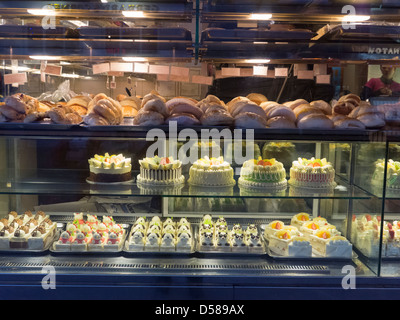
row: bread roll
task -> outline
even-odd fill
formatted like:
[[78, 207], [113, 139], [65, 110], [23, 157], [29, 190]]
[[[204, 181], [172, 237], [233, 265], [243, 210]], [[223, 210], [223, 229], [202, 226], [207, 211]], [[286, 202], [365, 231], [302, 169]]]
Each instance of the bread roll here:
[[92, 126], [103, 125], [107, 126], [111, 124], [103, 117], [96, 113], [90, 113], [84, 118], [84, 122], [88, 125]]
[[182, 113], [178, 114], [174, 114], [168, 117], [165, 121], [166, 125], [167, 124], [172, 121], [175, 122], [177, 122], [178, 125], [189, 126], [195, 125], [199, 125], [200, 123], [199, 119], [192, 114]]
[[170, 110], [177, 106], [182, 104], [185, 105], [190, 105], [196, 107], [196, 104], [199, 102], [196, 102], [192, 99], [191, 99], [184, 97], [176, 97], [167, 101], [165, 104], [168, 110]]
[[263, 94], [255, 93], [251, 93], [246, 96], [246, 98], [247, 98], [251, 101], [259, 105], [263, 102], [269, 101], [268, 100]]
[[166, 101], [167, 100], [163, 97], [157, 94], [153, 93], [148, 93], [150, 94], [145, 95], [142, 100], [141, 103], [141, 109], [148, 101], [153, 100], [155, 99], [160, 100], [165, 103]]
[[22, 120], [25, 118], [26, 114], [17, 112], [16, 110], [11, 107], [7, 105], [2, 105], [4, 106], [0, 106], [0, 111], [2, 115], [10, 121], [15, 121]]
[[292, 121], [288, 120], [286, 117], [280, 116], [270, 118], [267, 122], [267, 127], [272, 128], [292, 129], [294, 129], [296, 128], [296, 124]]
[[307, 101], [303, 99], [298, 99], [294, 101], [285, 102], [284, 105], [285, 105], [292, 109], [293, 110], [297, 108], [299, 106], [305, 104], [309, 105], [308, 101]]
[[69, 106], [76, 105], [81, 106], [87, 108], [89, 103], [92, 99], [86, 96], [76, 96], [69, 100], [66, 105]]
[[336, 103], [333, 108], [333, 114], [336, 114], [349, 115], [351, 112], [355, 107], [355, 105], [349, 102], [344, 101], [340, 101]]
[[26, 114], [28, 114], [37, 111], [39, 107], [39, 101], [31, 96], [20, 93], [7, 97], [5, 100], [5, 105], [7, 105], [12, 108], [19, 113]]
[[348, 118], [348, 117], [335, 122], [334, 121], [334, 125], [335, 129], [354, 129], [363, 130], [366, 128], [364, 124], [360, 121], [356, 119]]
[[367, 128], [379, 128], [384, 127], [386, 123], [384, 119], [384, 114], [383, 114], [379, 112], [372, 112], [370, 113], [365, 113], [358, 117], [357, 116], [357, 120], [361, 121], [365, 126]]
[[297, 123], [304, 117], [311, 114], [315, 114], [324, 115], [323, 111], [319, 110], [321, 109], [314, 108], [308, 105], [304, 105], [297, 107], [294, 111], [295, 116], [296, 114], [296, 119]]
[[154, 99], [147, 101], [141, 110], [148, 111], [152, 111], [157, 112], [165, 118], [166, 118], [170, 115], [169, 111], [166, 106], [166, 102], [165, 104], [162, 100], [155, 98], [157, 99]]
[[378, 112], [378, 108], [374, 106], [372, 106], [368, 103], [364, 103], [362, 104], [361, 104], [350, 112], [348, 116], [351, 118], [356, 118], [366, 113], [377, 112]]
[[323, 100], [315, 100], [317, 101], [312, 101], [310, 104], [310, 106], [321, 110], [326, 115], [331, 115], [332, 113], [332, 109], [331, 105]]
[[120, 102], [125, 99], [127, 98], [127, 96], [122, 94], [118, 94], [120, 95], [117, 95], [116, 100]]
[[322, 113], [323, 114], [317, 114], [313, 113], [308, 115], [304, 117], [297, 123], [297, 127], [301, 129], [332, 129], [334, 126], [332, 120]]
[[295, 121], [296, 123], [296, 116], [294, 112], [288, 107], [283, 105], [274, 105], [266, 111], [267, 119], [280, 116], [286, 117], [285, 118], [294, 123]]
[[70, 105], [69, 107], [72, 111], [77, 113], [78, 114], [82, 116], [86, 115], [88, 110], [86, 109], [88, 108], [78, 105]]
[[200, 120], [203, 125], [208, 126], [215, 126], [219, 125], [228, 126], [233, 124], [234, 120], [234, 119], [228, 111], [215, 108], [213, 109], [209, 108], [204, 114]]
[[88, 113], [90, 113], [97, 102], [103, 99], [107, 99], [108, 97], [104, 93], [100, 93], [100, 94], [95, 95], [95, 97], [89, 102], [87, 107], [88, 109]]
[[256, 104], [252, 103], [247, 103], [243, 104], [241, 103], [240, 105], [231, 112], [232, 116], [235, 117], [239, 114], [248, 112], [257, 114], [258, 115], [266, 120], [267, 120], [267, 116], [265, 112], [261, 107]]
[[176, 104], [169, 108], [170, 112], [171, 115], [176, 114], [186, 113], [187, 114], [191, 114], [197, 118], [198, 119], [200, 119], [203, 114], [203, 112], [199, 107], [183, 102], [182, 103]]
[[153, 126], [160, 125], [164, 123], [164, 116], [158, 112], [154, 111], [148, 111], [141, 109], [140, 111], [134, 119], [133, 122], [134, 125], [149, 126]]
[[247, 97], [239, 96], [234, 98], [226, 104], [227, 108], [230, 112], [232, 112], [231, 109], [234, 104], [238, 102], [250, 102], [250, 101]]
[[267, 124], [267, 121], [262, 117], [257, 114], [249, 112], [242, 112], [244, 113], [239, 113], [234, 119], [234, 123], [236, 127], [247, 128], [255, 129], [260, 128], [266, 128]]

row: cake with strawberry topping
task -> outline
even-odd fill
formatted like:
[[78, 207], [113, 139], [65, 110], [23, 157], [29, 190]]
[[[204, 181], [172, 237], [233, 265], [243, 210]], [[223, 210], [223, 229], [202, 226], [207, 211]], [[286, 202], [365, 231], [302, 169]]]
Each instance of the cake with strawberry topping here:
[[257, 159], [253, 159], [245, 161], [241, 169], [240, 177], [238, 182], [240, 186], [256, 188], [286, 188], [287, 183], [286, 176], [286, 172], [284, 167], [282, 163], [273, 158], [271, 159], [263, 159], [260, 157]]
[[234, 174], [233, 168], [231, 166], [228, 162], [224, 161], [223, 157], [214, 158], [210, 158], [206, 156], [206, 157], [197, 160], [191, 167], [189, 173], [189, 178], [188, 183], [194, 186], [207, 187], [211, 186], [222, 187], [229, 187], [235, 185]]
[[138, 184], [158, 186], [163, 186], [178, 185], [183, 184], [185, 179], [182, 173], [182, 162], [178, 160], [175, 160], [171, 157], [162, 157], [157, 156], [150, 158], [146, 158], [139, 160], [140, 168], [140, 173], [137, 177]]
[[87, 179], [88, 182], [101, 183], [107, 183], [124, 182], [128, 181], [132, 179], [131, 174], [131, 158], [125, 158], [122, 154], [116, 155], [110, 155], [106, 152], [105, 155], [94, 155], [94, 157], [88, 160], [89, 163], [90, 175]]
[[310, 236], [310, 241], [314, 252], [325, 257], [351, 259], [352, 255], [352, 245], [345, 237], [341, 236], [333, 235], [329, 230], [321, 229], [314, 234]]
[[290, 170], [290, 178], [288, 182], [292, 186], [304, 188], [332, 188], [336, 186], [336, 184], [334, 180], [335, 176], [335, 171], [332, 165], [325, 158], [319, 159], [311, 158], [310, 160], [303, 158], [298, 158], [298, 160], [293, 162], [292, 166]]
[[274, 234], [270, 236], [268, 248], [273, 253], [281, 256], [298, 257], [311, 257], [312, 253], [312, 247], [308, 239], [302, 236], [297, 235], [293, 235], [289, 230], [285, 229], [281, 230], [277, 230]]

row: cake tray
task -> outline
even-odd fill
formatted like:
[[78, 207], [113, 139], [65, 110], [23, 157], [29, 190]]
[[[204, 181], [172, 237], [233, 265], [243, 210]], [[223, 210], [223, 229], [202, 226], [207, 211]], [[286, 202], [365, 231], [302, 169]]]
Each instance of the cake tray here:
[[0, 253], [16, 253], [20, 254], [27, 253], [42, 253], [50, 249], [56, 239], [58, 239], [59, 235], [59, 233], [56, 229], [56, 231], [53, 236], [54, 237], [49, 237], [45, 243], [45, 244], [42, 249], [38, 249], [20, 248], [0, 249]]
[[267, 246], [267, 255], [272, 258], [278, 260], [309, 260], [313, 261], [317, 260], [326, 261], [347, 261], [358, 258], [358, 256], [353, 250], [352, 252], [352, 256], [350, 257], [326, 257], [320, 254], [319, 254], [313, 249], [310, 257], [306, 257], [302, 256], [298, 257], [294, 256], [283, 256], [276, 253], [272, 251]]
[[120, 182], [96, 182], [88, 180], [88, 178], [87, 177], [86, 181], [88, 184], [95, 185], [103, 186], [118, 185], [132, 185], [135, 180], [135, 178], [132, 178], [131, 180]]

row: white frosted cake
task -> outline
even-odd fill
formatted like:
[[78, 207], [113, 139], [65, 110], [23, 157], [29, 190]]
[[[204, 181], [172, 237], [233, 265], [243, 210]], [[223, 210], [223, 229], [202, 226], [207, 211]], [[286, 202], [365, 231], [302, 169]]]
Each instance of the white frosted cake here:
[[274, 234], [270, 236], [269, 243], [269, 248], [272, 252], [277, 254], [281, 256], [298, 257], [311, 257], [312, 251], [312, 247], [308, 239], [304, 237], [295, 235], [296, 236], [292, 236], [290, 232], [286, 230], [278, 230]]
[[240, 177], [238, 182], [240, 186], [250, 187], [257, 188], [278, 188], [276, 189], [286, 188], [287, 183], [286, 178], [286, 172], [284, 167], [282, 163], [274, 159], [263, 159], [262, 160], [260, 156], [258, 159], [253, 159], [245, 161], [241, 169]]
[[[387, 164], [386, 187], [392, 189], [400, 189], [400, 162], [389, 159]], [[385, 160], [379, 160], [375, 162], [375, 169], [374, 173], [372, 177], [372, 184], [379, 187], [383, 187], [384, 172], [385, 166]]]
[[312, 234], [310, 240], [314, 251], [319, 254], [325, 257], [338, 258], [352, 258], [352, 246], [350, 242], [344, 237], [340, 236], [334, 236], [327, 230], [320, 230], [313, 235]]
[[88, 160], [89, 164], [90, 174], [87, 181], [105, 183], [122, 182], [131, 180], [131, 158], [125, 158], [122, 154], [116, 155], [110, 155], [107, 153], [103, 156], [97, 154], [92, 158]]
[[189, 184], [196, 186], [219, 186], [223, 187], [232, 186], [235, 184], [234, 175], [233, 169], [228, 162], [224, 161], [223, 157], [211, 158], [206, 157], [197, 160], [191, 167], [189, 173]]
[[303, 158], [298, 158], [298, 160], [293, 162], [292, 166], [290, 170], [290, 178], [288, 182], [292, 185], [296, 187], [311, 188], [332, 188], [336, 186], [336, 184], [334, 180], [335, 176], [335, 171], [331, 164], [324, 159], [319, 159], [311, 158], [310, 160]]
[[169, 186], [178, 185], [184, 183], [185, 178], [182, 174], [182, 162], [178, 160], [175, 160], [171, 157], [160, 157], [156, 156], [152, 158], [144, 158], [143, 160], [139, 160], [140, 168], [140, 173], [137, 177], [137, 182], [141, 184], [159, 186]]
[[295, 215], [291, 218], [291, 225], [295, 226], [295, 227], [299, 228], [306, 222], [310, 220], [310, 217], [308, 213], [301, 212]]

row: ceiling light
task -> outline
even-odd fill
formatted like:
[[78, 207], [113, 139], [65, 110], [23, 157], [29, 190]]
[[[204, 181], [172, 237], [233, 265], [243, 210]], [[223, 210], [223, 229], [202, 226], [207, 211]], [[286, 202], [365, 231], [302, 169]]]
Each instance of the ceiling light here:
[[272, 14], [253, 14], [255, 13], [251, 14], [249, 19], [254, 20], [270, 20], [272, 18]]
[[370, 16], [362, 15], [347, 15], [342, 18], [342, 21], [351, 22], [359, 22], [366, 21], [370, 19]]
[[122, 60], [126, 62], [146, 62], [147, 60], [146, 58], [140, 57], [122, 57]]
[[246, 63], [262, 64], [265, 64], [270, 62], [270, 60], [268, 59], [246, 59], [245, 62]]
[[142, 11], [136, 11], [133, 10], [129, 11], [122, 11], [122, 13], [125, 17], [136, 18], [141, 18], [145, 17], [144, 12]]
[[55, 16], [56, 14], [56, 13], [55, 9], [27, 9], [27, 12], [30, 14], [38, 16]]
[[30, 59], [37, 60], [61, 60], [61, 57], [57, 56], [29, 56]]

